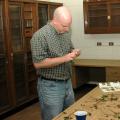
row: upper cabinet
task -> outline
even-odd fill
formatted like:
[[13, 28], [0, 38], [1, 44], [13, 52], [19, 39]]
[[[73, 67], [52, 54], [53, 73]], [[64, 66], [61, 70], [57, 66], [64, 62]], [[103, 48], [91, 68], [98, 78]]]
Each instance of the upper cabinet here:
[[84, 10], [84, 29], [85, 33], [92, 34], [96, 34], [113, 33], [120, 33], [120, 21], [119, 23], [120, 19], [120, 1], [118, 0], [84, 0], [83, 4]]
[[54, 11], [56, 8], [63, 5], [62, 3], [50, 3], [48, 6], [48, 19], [51, 20], [52, 20]]
[[38, 14], [39, 28], [40, 28], [46, 24], [48, 20], [48, 13], [47, 15], [48, 11], [48, 8], [46, 4], [38, 4]]
[[38, 2], [38, 20], [39, 28], [43, 27], [48, 21], [52, 19], [54, 11], [56, 8], [63, 5], [62, 3], [61, 3], [47, 2]]

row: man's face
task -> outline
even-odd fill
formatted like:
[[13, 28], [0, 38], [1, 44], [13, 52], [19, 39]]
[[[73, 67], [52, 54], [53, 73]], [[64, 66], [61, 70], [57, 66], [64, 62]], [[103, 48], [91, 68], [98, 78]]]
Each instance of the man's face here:
[[69, 22], [58, 22], [57, 29], [58, 27], [58, 32], [61, 33], [63, 33], [68, 32], [71, 25], [71, 21], [67, 21]]

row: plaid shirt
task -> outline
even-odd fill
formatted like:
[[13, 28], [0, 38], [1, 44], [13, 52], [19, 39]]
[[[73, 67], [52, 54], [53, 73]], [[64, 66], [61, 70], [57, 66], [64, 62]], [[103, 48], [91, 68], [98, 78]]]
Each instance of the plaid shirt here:
[[[71, 40], [71, 33], [69, 32], [65, 32], [67, 33], [61, 34], [57, 33], [57, 32], [54, 27], [49, 24], [51, 23], [49, 23], [35, 33], [32, 38], [31, 41], [32, 58], [34, 63], [38, 63], [46, 58], [53, 58], [63, 56], [68, 53], [73, 49], [73, 46]], [[37, 73], [42, 76], [51, 79], [58, 79], [62, 80], [69, 79], [71, 76], [71, 62], [66, 62], [68, 63], [65, 63], [55, 66], [51, 68], [43, 68], [37, 69]]]

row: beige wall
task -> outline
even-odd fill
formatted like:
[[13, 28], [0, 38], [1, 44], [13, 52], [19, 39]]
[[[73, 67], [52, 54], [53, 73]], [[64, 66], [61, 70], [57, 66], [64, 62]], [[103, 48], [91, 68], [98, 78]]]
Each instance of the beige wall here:
[[[72, 40], [75, 47], [75, 48], [79, 48], [81, 50], [81, 54], [80, 58], [82, 59], [86, 58], [87, 59], [120, 59], [120, 34], [84, 34], [84, 27], [83, 10], [83, 0], [53, 0], [49, 0], [47, 1], [56, 2], [61, 2], [69, 8], [71, 12], [73, 17], [72, 30]], [[100, 47], [99, 47], [95, 44], [97, 44], [97, 41], [101, 42], [105, 45]], [[115, 45], [113, 46], [108, 46], [108, 42], [114, 42]]]

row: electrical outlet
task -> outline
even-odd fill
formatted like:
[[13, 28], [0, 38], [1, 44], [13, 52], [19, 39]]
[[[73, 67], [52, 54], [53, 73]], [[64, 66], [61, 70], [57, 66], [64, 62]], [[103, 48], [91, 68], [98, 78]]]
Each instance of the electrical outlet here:
[[109, 46], [109, 43], [107, 42], [102, 42], [102, 46]]
[[109, 46], [114, 46], [114, 42], [109, 42]]
[[101, 42], [97, 42], [97, 46], [102, 46], [102, 43]]

